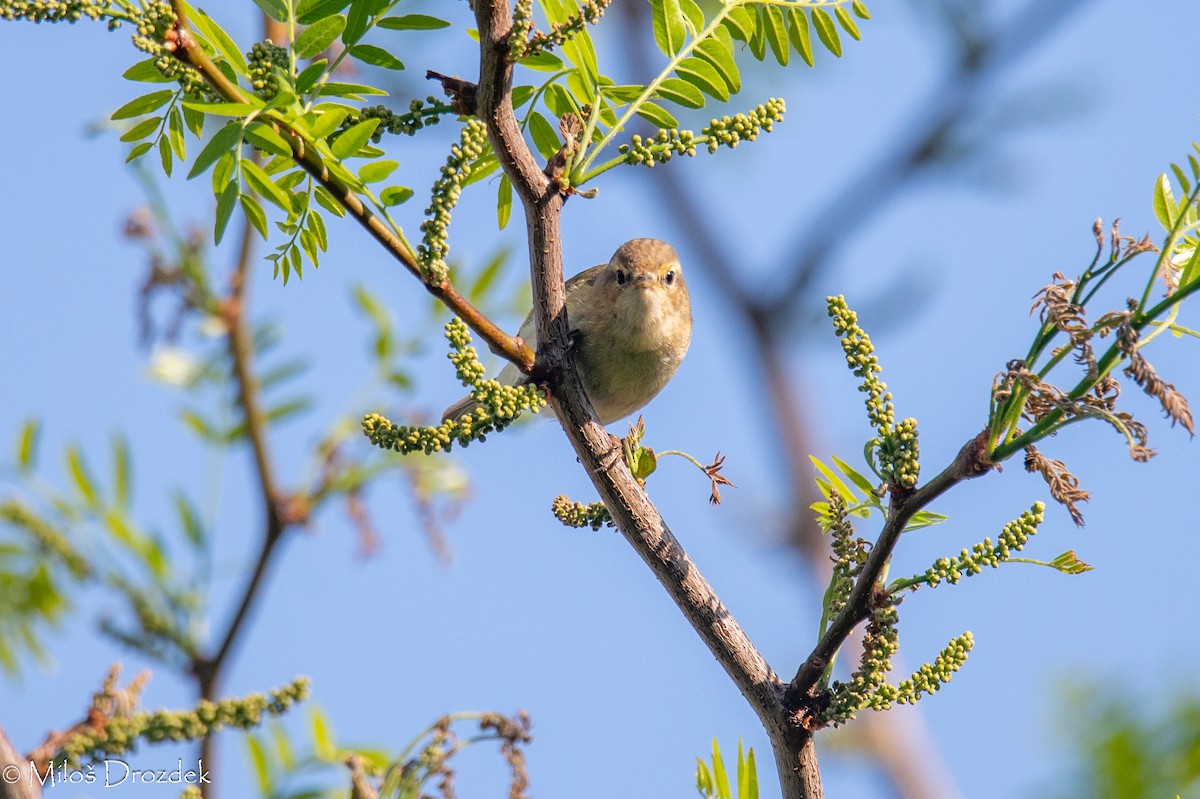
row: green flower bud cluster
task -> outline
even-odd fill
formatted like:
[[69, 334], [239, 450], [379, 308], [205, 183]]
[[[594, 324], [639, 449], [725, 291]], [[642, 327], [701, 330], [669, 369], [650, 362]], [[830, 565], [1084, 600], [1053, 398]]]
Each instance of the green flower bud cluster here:
[[786, 109], [784, 100], [780, 98], [771, 98], [765, 103], [759, 105], [748, 113], [741, 113], [712, 120], [709, 126], [702, 129], [702, 134], [707, 137], [709, 153], [714, 153], [721, 145], [733, 148], [742, 140], [754, 141], [761, 131], [772, 132], [774, 122], [782, 122]]
[[443, 114], [456, 114], [452, 107], [433, 96], [410, 101], [408, 113], [397, 114], [383, 105], [367, 107], [349, 115], [343, 122], [339, 129], [339, 133], [367, 119], [380, 119], [381, 121], [372, 136], [372, 140], [377, 143], [381, 140], [384, 133], [395, 135], [413, 135], [424, 127], [437, 124]]
[[149, 743], [194, 740], [211, 735], [224, 727], [246, 730], [260, 725], [266, 716], [278, 716], [288, 711], [295, 703], [309, 698], [309, 682], [307, 678], [299, 678], [289, 684], [271, 692], [269, 696], [252, 694], [240, 699], [230, 698], [215, 703], [204, 699], [194, 709], [183, 711], [157, 711], [152, 713], [140, 712], [129, 716], [109, 718], [102, 729], [74, 734], [64, 742], [55, 761], [76, 764], [87, 758], [95, 761], [132, 751], [141, 740]]
[[578, 11], [567, 18], [564, 22], [552, 25], [549, 32], [529, 34], [533, 29], [532, 3], [523, 0], [519, 0], [514, 11], [514, 26], [510, 41], [509, 61], [514, 62], [521, 58], [541, 52], [563, 44], [583, 30], [587, 24], [595, 24], [601, 19], [605, 10], [612, 0], [583, 0]]
[[868, 556], [864, 540], [854, 538], [854, 529], [847, 516], [845, 499], [835, 490], [830, 493], [826, 523], [821, 526], [828, 529], [832, 537], [832, 549], [834, 557], [833, 571], [827, 595], [827, 615], [831, 617], [841, 610], [853, 587], [855, 578], [859, 573]]
[[482, 380], [485, 371], [471, 342], [469, 331], [463, 321], [456, 318], [447, 323], [445, 335], [453, 347], [448, 357], [454, 363], [457, 376], [463, 384], [472, 388], [472, 396], [482, 407], [456, 421], [444, 421], [438, 426], [416, 426], [396, 425], [379, 414], [367, 414], [362, 421], [363, 432], [375, 446], [407, 454], [417, 452], [428, 454], [451, 450], [454, 444], [465, 447], [473, 440], [484, 441], [488, 433], [501, 431], [508, 426], [522, 413], [527, 411], [537, 413], [545, 404], [545, 398], [535, 385], [503, 386], [495, 380]]
[[912, 488], [916, 486], [919, 475], [919, 452], [917, 422], [914, 418], [906, 418], [874, 440], [879, 456], [881, 475], [887, 483], [904, 488]]
[[912, 582], [924, 582], [933, 588], [943, 581], [956, 585], [963, 577], [980, 573], [985, 566], [996, 567], [1024, 548], [1031, 536], [1035, 534], [1044, 518], [1044, 503], [1038, 501], [1029, 510], [1025, 511], [1016, 519], [1006, 524], [994, 545], [989, 537], [968, 550], [964, 548], [958, 556], [938, 559], [922, 576], [913, 578]]
[[831, 687], [831, 701], [821, 718], [828, 723], [839, 724], [852, 719], [857, 711], [867, 707], [878, 710], [887, 709], [896, 699], [898, 689], [885, 683], [886, 674], [891, 671], [891, 658], [898, 649], [897, 614], [896, 605], [892, 602], [877, 608], [868, 623], [863, 639], [863, 653], [859, 668], [852, 676], [849, 682], [834, 681]]
[[0, 0], [0, 19], [11, 21], [25, 20], [35, 23], [47, 22], [51, 23], [64, 22], [73, 23], [85, 17], [94, 21], [111, 16], [113, 5], [109, 2], [96, 2], [92, 0]]
[[272, 99], [279, 92], [279, 77], [274, 68], [285, 71], [290, 67], [288, 50], [275, 44], [268, 39], [254, 45], [247, 56], [251, 84], [257, 94], [264, 99]]
[[564, 495], [560, 495], [552, 502], [552, 514], [565, 526], [576, 528], [590, 527], [597, 532], [605, 523], [610, 527], [614, 526], [611, 516], [602, 502], [596, 502], [585, 505], [579, 502], [573, 502]]
[[696, 156], [697, 145], [704, 144], [712, 154], [722, 145], [733, 148], [742, 140], [755, 140], [761, 130], [770, 132], [774, 123], [783, 120], [785, 105], [782, 99], [773, 98], [748, 113], [742, 113], [713, 120], [699, 135], [690, 130], [670, 129], [660, 129], [652, 139], [634, 135], [629, 143], [620, 145], [618, 149], [628, 164], [652, 167], [656, 164], [666, 162], [676, 155]]
[[882, 371], [869, 337], [858, 324], [856, 312], [850, 310], [843, 296], [827, 297], [828, 314], [832, 318], [835, 332], [840, 339], [847, 363], [854, 374], [863, 380], [859, 390], [868, 395], [866, 405], [871, 425], [882, 433], [894, 425], [894, 408], [891, 395], [887, 390], [886, 384], [877, 377]]
[[950, 682], [954, 673], [961, 668], [973, 646], [974, 642], [972, 633], [968, 631], [954, 639], [942, 650], [932, 664], [926, 663], [908, 679], [901, 682], [897, 689], [896, 701], [902, 704], [915, 704], [924, 692], [931, 695], [939, 691], [942, 685]]
[[181, 793], [179, 799], [202, 799], [202, 792], [196, 785], [188, 785]]
[[463, 183], [472, 172], [472, 164], [483, 154], [487, 133], [486, 126], [482, 121], [473, 118], [469, 120], [461, 131], [459, 143], [454, 145], [445, 165], [441, 168], [441, 176], [433, 185], [431, 203], [425, 212], [427, 218], [421, 225], [423, 239], [417, 254], [424, 278], [428, 281], [438, 283], [446, 279], [447, 267], [444, 260], [449, 251], [447, 236], [452, 211], [461, 193]]

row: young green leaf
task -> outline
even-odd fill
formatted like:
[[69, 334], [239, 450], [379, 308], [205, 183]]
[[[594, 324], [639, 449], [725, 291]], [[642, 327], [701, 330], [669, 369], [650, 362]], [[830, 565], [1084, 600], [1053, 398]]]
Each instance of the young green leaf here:
[[126, 157], [125, 162], [129, 163], [147, 153], [153, 146], [153, 142], [141, 142], [132, 148], [128, 156]]
[[289, 214], [293, 209], [290, 193], [283, 189], [255, 163], [246, 158], [242, 163], [242, 173], [247, 183], [258, 195], [271, 202]]
[[837, 57], [842, 57], [842, 47], [835, 23], [828, 13], [823, 9], [814, 7], [811, 11], [813, 25], [816, 30], [818, 37], [828, 50]]
[[340, 14], [323, 18], [308, 27], [296, 38], [293, 47], [295, 53], [298, 58], [307, 59], [315, 56], [323, 51], [331, 45], [345, 29], [347, 22], [345, 17]]
[[678, 123], [674, 116], [660, 106], [650, 102], [645, 102], [638, 108], [636, 113], [644, 119], [659, 128], [668, 130], [673, 129], [678, 127]]
[[693, 0], [679, 0], [680, 11], [690, 31], [693, 36], [699, 33], [705, 26], [705, 17], [703, 11], [697, 3]]
[[766, 39], [771, 51], [778, 63], [783, 67], [789, 63], [790, 49], [788, 42], [787, 25], [783, 12], [779, 6], [772, 5], [766, 7], [764, 19]]
[[391, 160], [382, 160], [380, 161], [373, 161], [363, 166], [359, 171], [359, 178], [366, 184], [378, 182], [385, 179], [399, 166], [398, 162]]
[[198, 549], [203, 547], [205, 539], [204, 531], [197, 512], [192, 504], [182, 492], [175, 492], [174, 501], [180, 524], [188, 541]]
[[716, 99], [724, 101], [729, 99], [729, 90], [726, 82], [720, 73], [709, 62], [702, 58], [694, 56], [682, 60], [676, 68], [676, 73], [682, 78]]
[[856, 23], [850, 13], [842, 6], [836, 6], [835, 11], [836, 19], [843, 29], [856, 41], [861, 40], [861, 35]]
[[870, 19], [870, 13], [862, 0], [853, 0], [852, 6], [852, 10], [855, 16], [857, 16], [862, 19]]
[[653, 33], [655, 41], [660, 50], [668, 57], [673, 56], [683, 47], [686, 34], [684, 19], [679, 0], [651, 0], [651, 9]]
[[803, 9], [796, 8], [790, 10], [789, 38], [794, 48], [808, 66], [812, 67], [814, 62], [811, 44], [811, 37], [808, 19]]
[[231, 151], [240, 144], [241, 126], [235, 122], [230, 122], [213, 136], [197, 157], [188, 175], [188, 180], [202, 174], [225, 153]]
[[168, 141], [165, 137], [160, 137], [157, 142], [157, 148], [160, 155], [160, 162], [165, 176], [169, 178], [172, 173], [173, 159], [171, 150]]
[[236, 204], [239, 192], [239, 187], [237, 181], [230, 181], [218, 197], [214, 227], [214, 244], [219, 245], [223, 237]]
[[319, 205], [331, 213], [340, 218], [345, 216], [346, 212], [345, 208], [333, 198], [333, 196], [323, 187], [319, 186], [315, 188], [314, 194]]
[[69, 472], [75, 487], [87, 504], [91, 506], [98, 505], [99, 495], [94, 482], [89, 474], [78, 446], [71, 445], [66, 452]]
[[366, 44], [359, 44], [350, 48], [350, 55], [367, 64], [387, 69], [400, 71], [405, 68], [403, 63], [391, 53], [377, 46]]
[[411, 188], [402, 186], [391, 186], [384, 189], [380, 194], [380, 201], [385, 207], [390, 207], [402, 204], [412, 197], [414, 193]]
[[356, 155], [373, 135], [381, 120], [376, 117], [359, 122], [341, 134], [331, 145], [332, 154], [339, 159], [345, 159]]
[[680, 78], [669, 78], [662, 81], [656, 93], [658, 97], [688, 108], [700, 108], [704, 106], [706, 101], [701, 91], [692, 84]]
[[249, 72], [244, 56], [232, 38], [213, 20], [202, 10], [192, 8], [189, 14], [188, 20], [204, 38], [213, 44], [227, 60], [228, 64], [240, 75], [245, 76]]
[[40, 424], [36, 419], [32, 419], [23, 424], [18, 441], [16, 460], [21, 472], [29, 472], [36, 465], [37, 447], [40, 436]]
[[1172, 191], [1167, 174], [1161, 173], [1155, 184], [1153, 196], [1153, 208], [1156, 218], [1165, 229], [1172, 230], [1177, 217], [1178, 207]]
[[128, 505], [131, 491], [130, 487], [131, 483], [128, 442], [123, 436], [115, 436], [112, 443], [114, 494], [115, 503], [119, 506], [124, 507]]
[[115, 111], [110, 117], [113, 121], [133, 118], [152, 112], [168, 102], [175, 93], [175, 90], [164, 89], [134, 99], [125, 104]]
[[743, 42], [749, 42], [754, 35], [758, 27], [757, 16], [751, 11], [742, 5], [729, 10], [722, 23], [734, 37]]
[[152, 58], [147, 60], [136, 63], [125, 71], [122, 77], [130, 81], [150, 83], [173, 83], [175, 79], [162, 74], [155, 65], [156, 59]]
[[719, 799], [732, 799], [730, 791], [730, 786], [726, 771], [716, 738], [713, 739], [713, 771], [714, 785]]
[[513, 201], [512, 185], [507, 175], [502, 175], [498, 189], [497, 204], [497, 211], [498, 229], [503, 230], [507, 225], [510, 219]]
[[269, 236], [269, 230], [265, 212], [257, 198], [250, 194], [241, 193], [239, 197], [239, 203], [248, 222], [260, 235], [265, 242]]
[[310, 92], [320, 78], [324, 73], [329, 61], [325, 59], [318, 59], [305, 68], [296, 78], [295, 87], [297, 93], [304, 95]]
[[168, 115], [168, 137], [172, 150], [181, 162], [186, 160], [186, 142], [184, 130], [184, 122], [180, 108], [176, 105]]
[[263, 13], [272, 19], [278, 22], [287, 22], [289, 17], [289, 12], [287, 4], [281, 0], [254, 0], [255, 3]]
[[408, 14], [390, 17], [379, 20], [377, 25], [382, 28], [394, 30], [429, 30], [445, 28], [450, 26], [449, 22], [435, 17], [422, 14]]
[[288, 143], [272, 126], [256, 121], [247, 126], [244, 131], [245, 140], [259, 149], [265, 152], [290, 159], [293, 151]]
[[152, 117], [141, 121], [120, 136], [120, 141], [125, 142], [132, 142], [146, 137], [155, 132], [158, 128], [162, 121], [162, 117]]
[[529, 119], [529, 130], [536, 148], [543, 158], [549, 159], [557, 153], [562, 145], [557, 133], [549, 121], [540, 112], [533, 112]]
[[[721, 35], [716, 36], [702, 41], [696, 49], [696, 53], [707, 61], [718, 71], [728, 87], [731, 94], [737, 94], [741, 90], [740, 75], [732, 53], [732, 40], [727, 44], [721, 41]], [[723, 28], [718, 29], [728, 38], [728, 32]]]
[[349, 4], [349, 0], [300, 0], [296, 7], [297, 23], [304, 25], [310, 25], [324, 18], [328, 17], [341, 11]]

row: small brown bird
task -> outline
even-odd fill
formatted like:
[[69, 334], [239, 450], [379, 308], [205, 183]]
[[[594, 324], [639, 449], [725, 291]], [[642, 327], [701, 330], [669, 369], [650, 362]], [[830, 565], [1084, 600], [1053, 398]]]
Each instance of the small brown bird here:
[[[628, 241], [617, 249], [608, 264], [597, 265], [574, 276], [566, 282], [566, 307], [576, 346], [577, 362], [583, 385], [602, 424], [613, 423], [641, 409], [669, 382], [689, 348], [692, 325], [690, 298], [676, 251], [671, 246], [655, 239], [641, 238]], [[446, 409], [443, 420], [457, 420], [476, 409], [478, 404], [468, 396]], [[529, 379], [511, 362], [504, 367], [497, 379], [503, 385], [517, 385]], [[532, 313], [524, 320], [518, 335], [536, 349], [536, 331]]]

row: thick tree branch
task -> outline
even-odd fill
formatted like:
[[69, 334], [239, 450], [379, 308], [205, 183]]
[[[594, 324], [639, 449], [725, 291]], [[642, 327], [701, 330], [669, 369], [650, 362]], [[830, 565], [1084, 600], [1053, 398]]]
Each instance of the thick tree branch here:
[[7, 736], [2, 726], [0, 726], [0, 799], [40, 799], [42, 795], [39, 783], [33, 778], [29, 759], [24, 757], [16, 750]]
[[506, 59], [508, 38], [512, 24], [511, 12], [505, 0], [476, 0], [475, 8], [481, 45], [481, 68], [476, 112], [487, 124], [493, 147], [523, 204], [527, 217], [533, 289], [539, 340], [537, 373], [550, 387], [550, 402], [579, 458], [621, 532], [653, 572], [758, 715], [771, 738], [785, 798], [814, 799], [822, 795], [812, 738], [792, 722], [781, 704], [783, 685], [706, 581], [627, 468], [618, 441], [599, 424], [572, 362], [563, 290], [560, 221], [563, 198], [557, 186], [539, 168], [516, 123], [509, 94], [512, 68]]

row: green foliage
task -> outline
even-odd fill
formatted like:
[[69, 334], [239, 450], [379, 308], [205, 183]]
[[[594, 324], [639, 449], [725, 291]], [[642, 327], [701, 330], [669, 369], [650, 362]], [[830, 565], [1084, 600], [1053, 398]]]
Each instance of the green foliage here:
[[741, 739], [739, 738], [735, 773], [736, 779], [736, 793], [732, 792], [728, 772], [715, 737], [712, 749], [711, 766], [702, 759], [697, 757], [696, 786], [700, 796], [706, 799], [759, 799], [759, 790], [754, 748], [744, 752]]
[[1060, 799], [1141, 799], [1145, 797], [1182, 797], [1186, 799], [1200, 798], [1200, 698], [1192, 687], [1182, 687], [1177, 680], [1166, 679], [1162, 683], [1175, 686], [1162, 703], [1131, 694], [1127, 682], [1107, 684], [1072, 677], [1063, 684], [1058, 707], [1053, 708], [1061, 730], [1074, 751], [1072, 757], [1058, 759], [1064, 766], [1053, 789], [1038, 791], [1035, 795]]

